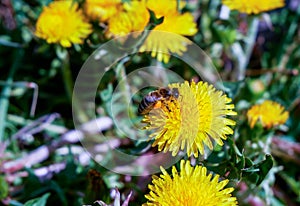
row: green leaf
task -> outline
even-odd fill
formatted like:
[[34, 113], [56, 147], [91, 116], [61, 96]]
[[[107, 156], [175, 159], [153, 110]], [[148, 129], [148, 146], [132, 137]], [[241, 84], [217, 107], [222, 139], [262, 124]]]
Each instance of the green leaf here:
[[47, 193], [45, 194], [41, 197], [30, 200], [25, 203], [24, 206], [42, 206], [46, 205], [47, 200], [50, 195], [50, 193]]
[[258, 186], [264, 179], [273, 166], [273, 160], [271, 155], [267, 154], [266, 157], [267, 158], [258, 164], [258, 167], [260, 170], [259, 174], [260, 172], [259, 181], [257, 183]]
[[231, 23], [227, 22], [223, 22], [223, 24], [218, 23], [220, 22], [216, 22], [212, 24], [212, 31], [214, 35], [215, 36], [217, 41], [221, 42], [223, 45], [228, 47], [228, 46], [232, 45], [235, 41], [237, 37], [237, 33], [236, 28], [229, 24]]
[[224, 87], [225, 87], [225, 91], [228, 95], [230, 98], [234, 98], [239, 94], [241, 90], [245, 85], [245, 81], [240, 81], [232, 82], [224, 81], [222, 82]]
[[0, 176], [0, 199], [6, 198], [8, 194], [8, 190], [9, 188], [7, 183], [4, 177], [2, 176]]
[[236, 165], [237, 169], [242, 170], [240, 169], [244, 168], [245, 164], [245, 157], [243, 156], [241, 157], [240, 157], [239, 161], [237, 161]]
[[148, 10], [150, 14], [150, 26], [149, 30], [153, 29], [154, 28], [158, 25], [163, 23], [164, 19], [164, 18], [163, 16], [159, 18], [157, 18], [155, 14], [152, 10], [148, 9]]
[[11, 200], [10, 202], [9, 200], [9, 206], [23, 206], [25, 205], [15, 200]]
[[230, 146], [238, 157], [243, 157], [243, 155], [238, 148], [234, 142], [230, 137], [228, 140], [228, 142]]
[[298, 199], [300, 196], [300, 182], [294, 179], [294, 178], [283, 172], [281, 172], [280, 175], [290, 187], [293, 191], [294, 193], [298, 195]]
[[108, 84], [107, 89], [104, 89], [104, 90], [100, 92], [100, 96], [103, 101], [106, 102], [110, 101], [112, 97], [113, 89], [113, 88], [112, 84]]
[[[266, 159], [262, 161], [257, 164], [255, 164], [248, 168], [245, 168], [243, 171], [243, 177], [246, 177], [249, 181], [254, 183], [258, 186], [265, 178], [268, 173], [273, 166], [273, 163], [272, 156], [268, 154], [266, 155]], [[249, 159], [246, 158], [246, 161], [249, 165]]]
[[252, 160], [246, 157], [245, 160], [245, 166], [248, 167], [252, 167], [254, 164]]

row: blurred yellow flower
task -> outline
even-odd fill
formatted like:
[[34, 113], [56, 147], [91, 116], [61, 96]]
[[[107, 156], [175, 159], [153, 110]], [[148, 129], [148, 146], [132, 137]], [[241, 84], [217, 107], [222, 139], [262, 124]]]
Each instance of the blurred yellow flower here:
[[277, 103], [269, 100], [265, 100], [262, 104], [258, 105], [255, 105], [250, 108], [247, 113], [248, 120], [251, 128], [253, 128], [256, 123], [256, 122], [260, 121], [260, 122], [263, 126], [264, 127], [268, 129], [277, 125], [284, 124], [287, 120], [290, 114], [286, 111], [284, 111], [284, 107]]
[[155, 140], [152, 146], [158, 145], [158, 150], [166, 152], [171, 150], [173, 157], [181, 150], [186, 150], [188, 156], [195, 155], [193, 156], [198, 157], [198, 152], [203, 155], [204, 153], [204, 144], [211, 150], [213, 149], [213, 140], [218, 144], [222, 146], [224, 142], [221, 140], [226, 140], [228, 135], [233, 134], [233, 130], [228, 125], [235, 125], [235, 121], [226, 118], [226, 115], [237, 115], [233, 110], [235, 105], [231, 104], [231, 99], [221, 92], [216, 90], [213, 86], [203, 82], [192, 82], [190, 83], [186, 82], [181, 84], [177, 83], [169, 85], [169, 88], [178, 88], [179, 97], [172, 97], [163, 102], [162, 103], [160, 108], [153, 109], [149, 114], [144, 117], [143, 122], [147, 124], [145, 129], [155, 131], [150, 135], [150, 139], [154, 137]]
[[126, 35], [132, 32], [141, 31], [143, 31], [147, 24], [149, 20], [150, 16], [145, 4], [145, 1], [132, 1], [130, 2], [125, 2], [123, 5], [122, 11], [118, 13], [109, 19], [108, 24], [108, 28], [107, 35], [108, 37], [117, 36], [121, 36]]
[[[152, 56], [157, 58], [160, 61], [168, 62], [170, 58], [170, 52], [182, 55], [182, 52], [186, 51], [186, 46], [192, 42], [179, 35], [192, 36], [197, 32], [197, 27], [195, 22], [194, 22], [192, 14], [187, 12], [183, 14], [177, 10], [177, 1], [171, 0], [162, 0], [158, 1], [152, 0], [144, 0], [140, 1], [133, 1], [124, 3], [123, 11], [110, 18], [108, 29], [108, 37], [126, 35], [132, 32], [144, 30], [149, 21], [150, 16], [147, 9], [153, 10], [157, 18], [164, 16], [164, 20], [163, 23], [155, 27], [153, 31], [151, 31], [144, 44], [140, 48], [139, 52], [145, 52], [150, 51]], [[168, 32], [170, 33], [156, 32], [154, 31], [161, 31]], [[173, 33], [178, 35], [169, 35]], [[181, 2], [182, 6], [184, 2]]]
[[82, 13], [81, 10], [78, 10], [78, 4], [70, 0], [64, 1], [55, 1], [51, 3], [46, 7], [44, 7], [42, 12], [37, 21], [36, 26], [36, 30], [35, 35], [47, 41], [47, 43], [58, 43], [65, 47], [69, 47], [73, 44], [82, 44], [84, 39], [92, 32], [91, 25], [86, 22]]
[[172, 175], [169, 175], [164, 168], [161, 167], [162, 175], [158, 176], [153, 175], [152, 185], [149, 185], [150, 193], [144, 196], [149, 200], [142, 206], [154, 206], [158, 205], [163, 206], [213, 206], [217, 205], [228, 206], [233, 206], [238, 205], [236, 197], [233, 197], [231, 193], [234, 191], [234, 188], [225, 188], [229, 181], [226, 179], [219, 182], [220, 176], [216, 174], [213, 178], [211, 173], [207, 175], [207, 168], [198, 165], [194, 167], [191, 166], [189, 161], [181, 160], [180, 165], [180, 172], [177, 171], [175, 166], [172, 167]]
[[285, 3], [284, 4], [284, 0], [222, 0], [222, 3], [227, 6], [232, 10], [237, 10], [242, 13], [253, 14], [257, 14], [263, 12], [269, 11], [274, 9], [284, 7]]
[[[186, 12], [182, 14], [177, 9], [177, 1], [171, 0], [160, 0], [159, 2], [155, 0], [147, 0], [147, 8], [153, 11], [157, 18], [164, 17], [163, 23], [155, 27], [150, 33], [144, 44], [140, 47], [140, 52], [151, 51], [151, 56], [156, 58], [160, 61], [167, 63], [170, 58], [170, 53], [174, 53], [180, 55], [186, 51], [186, 46], [192, 42], [179, 35], [187, 36], [191, 36], [197, 33], [197, 26], [191, 13]], [[167, 33], [159, 32], [154, 31], [162, 31], [172, 33], [178, 35], [171, 35]], [[184, 5], [183, 2], [179, 1], [181, 3], [180, 7]]]
[[84, 9], [86, 14], [89, 18], [93, 20], [97, 20], [103, 22], [107, 21], [110, 18], [120, 11], [122, 7], [122, 1], [120, 0], [86, 0], [84, 5]]

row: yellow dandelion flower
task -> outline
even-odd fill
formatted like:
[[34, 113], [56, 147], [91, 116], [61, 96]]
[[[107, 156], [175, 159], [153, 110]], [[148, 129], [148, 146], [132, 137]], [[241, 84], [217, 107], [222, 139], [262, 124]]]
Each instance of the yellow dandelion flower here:
[[284, 111], [284, 107], [277, 103], [269, 100], [265, 100], [262, 104], [258, 105], [255, 105], [250, 108], [247, 113], [248, 120], [251, 128], [253, 128], [256, 123], [256, 122], [260, 121], [263, 126], [264, 127], [268, 129], [277, 125], [284, 124], [287, 120], [290, 114], [286, 111]]
[[222, 3], [227, 6], [232, 10], [237, 10], [242, 13], [253, 14], [257, 14], [259, 13], [268, 11], [279, 8], [284, 7], [285, 3], [284, 4], [284, 0], [262, 0], [264, 1], [258, 0], [222, 0]]
[[132, 32], [141, 31], [143, 31], [149, 21], [150, 15], [146, 7], [145, 2], [146, 1], [130, 1], [132, 2], [127, 2], [123, 4], [123, 6], [122, 11], [110, 18], [108, 22], [108, 28], [107, 35], [108, 37], [117, 36], [121, 36], [126, 35]]
[[[194, 22], [192, 14], [187, 12], [183, 14], [177, 11], [177, 1], [171, 0], [163, 0], [159, 1], [151, 0], [133, 1], [124, 3], [123, 7], [123, 11], [109, 19], [107, 37], [127, 35], [132, 32], [143, 31], [148, 23], [150, 17], [148, 9], [152, 10], [155, 14], [157, 18], [164, 16], [164, 20], [163, 23], [155, 27], [153, 31], [151, 31], [144, 44], [140, 48], [139, 52], [151, 51], [152, 57], [155, 57], [160, 61], [168, 62], [170, 58], [170, 53], [175, 53], [180, 55], [186, 50], [186, 46], [192, 43], [180, 35], [191, 36], [197, 32], [197, 27], [195, 22]], [[154, 31], [160, 31], [169, 32], [169, 33], [157, 32]], [[178, 35], [169, 35], [172, 33]], [[182, 2], [180, 6], [184, 5]]]
[[103, 22], [107, 21], [110, 18], [116, 14], [121, 10], [122, 6], [122, 1], [120, 0], [86, 0], [84, 5], [84, 9], [86, 14], [89, 18], [93, 20], [97, 20]]
[[[150, 33], [144, 44], [140, 47], [140, 52], [151, 51], [151, 56], [156, 58], [160, 61], [167, 63], [170, 58], [170, 53], [175, 53], [179, 55], [186, 51], [186, 46], [192, 42], [179, 35], [190, 36], [194, 35], [197, 31], [197, 27], [193, 17], [191, 13], [186, 13], [182, 14], [177, 11], [177, 1], [169, 0], [162, 0], [158, 2], [154, 0], [147, 0], [147, 8], [153, 11], [157, 18], [164, 17], [163, 23], [155, 27]], [[171, 35], [167, 33], [159, 32], [154, 31], [161, 31], [173, 33], [178, 35]], [[183, 4], [181, 1], [181, 7]]]
[[[165, 16], [171, 13], [177, 13], [177, 1], [167, 0], [163, 0], [158, 2], [154, 0], [148, 0], [147, 2], [147, 6], [150, 10], [155, 11], [155, 14], [157, 18], [159, 18], [163, 16]], [[180, 1], [180, 6], [184, 6], [185, 3]]]
[[65, 47], [69, 47], [73, 44], [82, 44], [84, 39], [92, 32], [91, 25], [86, 22], [82, 13], [78, 8], [78, 4], [70, 0], [65, 1], [55, 1], [51, 3], [46, 7], [44, 7], [42, 12], [37, 21], [35, 35], [47, 41], [47, 43], [58, 43]]
[[218, 145], [223, 145], [223, 140], [227, 140], [227, 135], [233, 134], [233, 130], [229, 126], [235, 125], [235, 121], [226, 118], [226, 115], [237, 115], [234, 111], [234, 104], [231, 104], [231, 99], [221, 92], [216, 90], [213, 86], [203, 82], [192, 82], [190, 83], [186, 82], [181, 84], [176, 83], [169, 85], [169, 88], [177, 88], [179, 93], [178, 97], [173, 96], [169, 99], [161, 103], [161, 107], [151, 110], [149, 114], [144, 117], [143, 122], [147, 124], [145, 129], [154, 131], [150, 136], [150, 138], [154, 138], [154, 142], [152, 146], [158, 146], [158, 150], [164, 152], [171, 151], [174, 157], [180, 150], [186, 150], [188, 156], [195, 155], [193, 156], [198, 157], [198, 152], [203, 155], [204, 153], [204, 144], [211, 150], [213, 149], [213, 139]]
[[175, 166], [172, 167], [172, 174], [171, 176], [167, 173], [165, 169], [161, 167], [162, 175], [158, 176], [153, 175], [152, 185], [149, 185], [150, 193], [144, 196], [149, 200], [142, 206], [153, 206], [157, 205], [162, 206], [180, 206], [184, 205], [189, 206], [212, 206], [216, 205], [229, 206], [233, 206], [238, 205], [236, 197], [233, 197], [231, 193], [234, 191], [234, 188], [225, 188], [229, 181], [227, 179], [219, 181], [220, 176], [216, 174], [213, 178], [211, 173], [207, 174], [207, 168], [198, 165], [194, 167], [191, 166], [189, 161], [181, 160], [180, 165], [180, 172], [177, 171]]

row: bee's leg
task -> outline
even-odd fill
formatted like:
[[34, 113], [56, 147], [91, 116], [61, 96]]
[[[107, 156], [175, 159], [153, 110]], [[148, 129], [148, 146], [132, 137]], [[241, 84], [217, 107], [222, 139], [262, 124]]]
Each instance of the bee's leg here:
[[[170, 112], [171, 112], [171, 110], [168, 103], [166, 102], [168, 101], [164, 101], [163, 103], [165, 108]], [[171, 101], [172, 101], [172, 100], [171, 99]]]
[[161, 108], [162, 106], [162, 102], [160, 101], [158, 101], [154, 104], [153, 109]]

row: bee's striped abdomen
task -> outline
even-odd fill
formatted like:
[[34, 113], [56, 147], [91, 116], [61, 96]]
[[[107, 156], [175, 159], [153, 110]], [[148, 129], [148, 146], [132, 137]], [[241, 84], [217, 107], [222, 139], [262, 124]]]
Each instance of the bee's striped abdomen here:
[[141, 114], [146, 114], [150, 112], [153, 108], [155, 104], [158, 100], [159, 99], [155, 96], [157, 95], [153, 96], [152, 95], [153, 92], [150, 93], [144, 97], [140, 104], [139, 103], [138, 112]]

